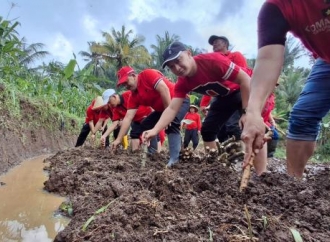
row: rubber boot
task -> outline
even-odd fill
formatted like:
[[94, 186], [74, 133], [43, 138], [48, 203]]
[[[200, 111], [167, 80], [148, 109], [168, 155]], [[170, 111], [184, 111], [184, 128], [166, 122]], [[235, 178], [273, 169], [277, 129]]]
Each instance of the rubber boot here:
[[168, 135], [168, 141], [169, 147], [170, 159], [167, 165], [169, 167], [173, 165], [179, 161], [179, 156], [181, 148], [181, 135], [176, 133], [171, 133], [169, 134]]
[[122, 140], [122, 145], [124, 150], [127, 150], [128, 146], [128, 137], [129, 136], [125, 135]]
[[148, 152], [149, 154], [153, 154], [157, 152], [158, 150], [158, 143], [157, 136], [153, 137], [150, 141], [150, 145], [148, 147]]

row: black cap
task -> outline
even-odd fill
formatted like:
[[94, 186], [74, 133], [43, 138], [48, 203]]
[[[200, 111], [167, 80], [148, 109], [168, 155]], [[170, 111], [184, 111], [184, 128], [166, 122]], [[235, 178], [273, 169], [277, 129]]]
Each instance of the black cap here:
[[219, 36], [213, 35], [209, 37], [208, 43], [211, 45], [213, 45], [213, 42], [217, 39], [221, 39], [225, 41], [227, 45], [227, 49], [229, 46], [229, 40], [224, 36]]
[[178, 58], [182, 51], [185, 51], [186, 49], [185, 45], [180, 42], [173, 42], [166, 48], [163, 54], [163, 61], [162, 68], [164, 69], [167, 63], [168, 62], [177, 58]]

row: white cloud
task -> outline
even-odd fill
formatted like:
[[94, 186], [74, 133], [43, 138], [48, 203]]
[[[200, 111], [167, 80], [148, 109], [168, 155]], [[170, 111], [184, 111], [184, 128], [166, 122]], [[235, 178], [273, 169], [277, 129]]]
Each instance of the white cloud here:
[[66, 63], [71, 59], [73, 58], [72, 52], [73, 53], [74, 52], [73, 43], [68, 39], [61, 33], [57, 33], [49, 39], [47, 45], [49, 49], [49, 50], [55, 58], [57, 60], [61, 62]]
[[[35, 0], [29, 2], [25, 0], [16, 0], [19, 7], [12, 8], [10, 20], [18, 16], [22, 26], [19, 30], [20, 35], [26, 37], [30, 43], [40, 42], [46, 44], [46, 50], [50, 51], [56, 59], [65, 63], [72, 58], [72, 52], [88, 51], [87, 41], [104, 41], [100, 31], [111, 32], [111, 28], [120, 31], [123, 24], [127, 30], [134, 30], [133, 36], [137, 34], [146, 37], [145, 44], [147, 48], [154, 43], [156, 35], [162, 36], [165, 31], [180, 36], [183, 42], [195, 48], [206, 49], [211, 52], [212, 48], [208, 43], [209, 36], [214, 34], [227, 36], [235, 50], [241, 52], [248, 58], [255, 58], [257, 54], [257, 16], [260, 8], [265, 0], [205, 0], [201, 1], [181, 0], [123, 0], [119, 1], [99, 0], [97, 4], [92, 3], [91, 0], [75, 0], [68, 3], [64, 0]], [[0, 8], [0, 16], [6, 16], [9, 9], [9, 4], [7, 8]], [[68, 10], [67, 4], [76, 11]], [[42, 6], [42, 12], [36, 6]]]
[[82, 18], [82, 26], [85, 33], [94, 41], [99, 41], [101, 40], [101, 36], [99, 26], [99, 21], [91, 16], [92, 15], [84, 15]]

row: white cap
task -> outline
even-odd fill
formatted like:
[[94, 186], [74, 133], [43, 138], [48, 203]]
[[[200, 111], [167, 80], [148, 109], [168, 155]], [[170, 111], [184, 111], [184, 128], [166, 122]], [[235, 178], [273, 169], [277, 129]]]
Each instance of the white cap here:
[[103, 101], [103, 105], [107, 104], [109, 100], [110, 96], [113, 96], [111, 95], [115, 94], [115, 90], [113, 89], [108, 89], [104, 91], [102, 95]]

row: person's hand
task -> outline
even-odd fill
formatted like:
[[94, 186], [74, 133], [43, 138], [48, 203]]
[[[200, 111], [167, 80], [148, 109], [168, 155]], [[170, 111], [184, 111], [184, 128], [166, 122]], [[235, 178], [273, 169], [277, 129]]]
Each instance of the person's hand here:
[[95, 141], [95, 134], [93, 132], [91, 135], [91, 141], [95, 142], [93, 141]]
[[102, 146], [105, 146], [106, 136], [102, 135], [100, 139], [100, 142]]
[[244, 144], [245, 153], [243, 163], [243, 167], [245, 167], [248, 163], [253, 152], [257, 154], [263, 146], [264, 142], [265, 129], [265, 125], [260, 113], [258, 114], [250, 112], [248, 112], [242, 116], [240, 120], [240, 125], [243, 129], [241, 136], [241, 140], [243, 141], [245, 145]]
[[142, 137], [142, 141], [144, 144], [148, 144], [151, 138], [152, 138], [157, 135], [157, 134], [154, 129], [150, 129], [152, 130], [148, 130], [144, 132], [143, 131]]
[[115, 151], [117, 148], [117, 146], [122, 142], [117, 139], [111, 143], [111, 152]]

